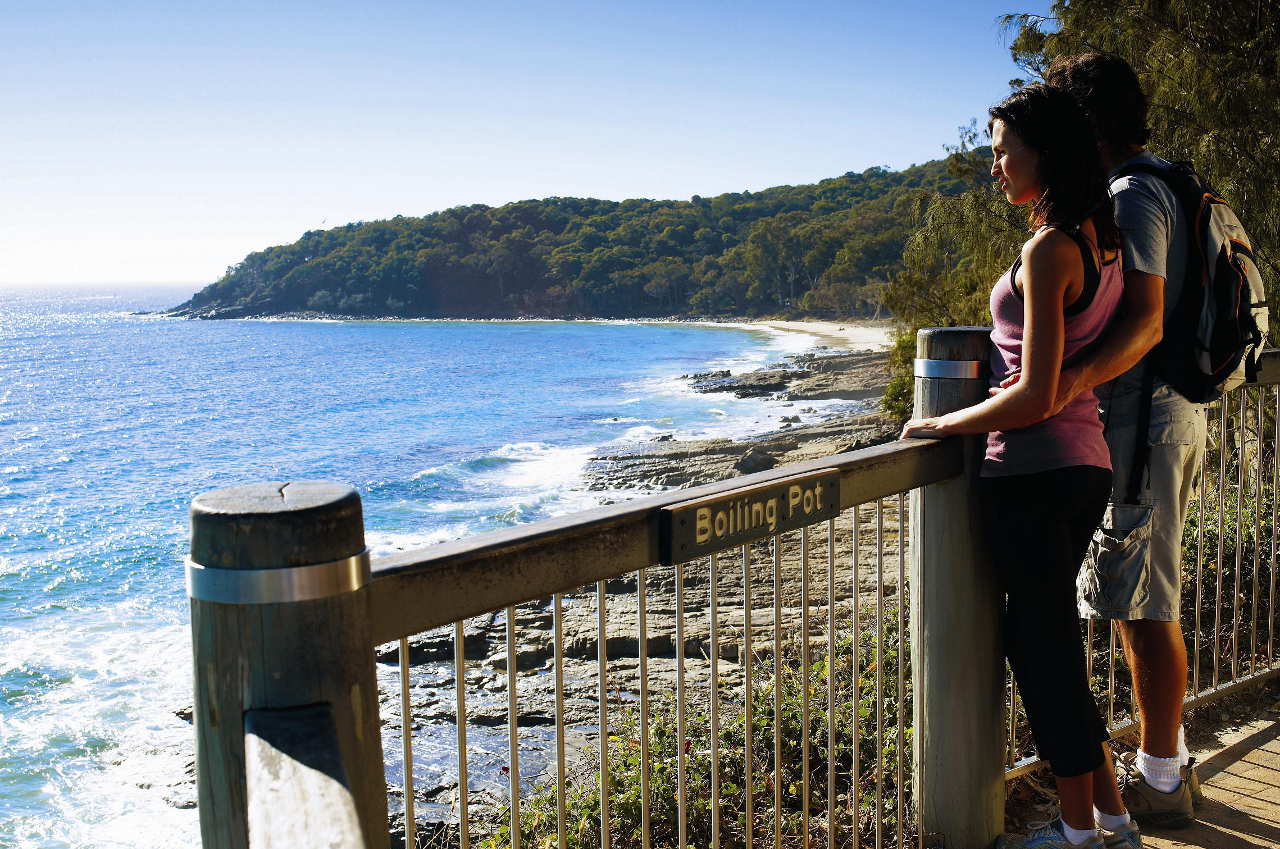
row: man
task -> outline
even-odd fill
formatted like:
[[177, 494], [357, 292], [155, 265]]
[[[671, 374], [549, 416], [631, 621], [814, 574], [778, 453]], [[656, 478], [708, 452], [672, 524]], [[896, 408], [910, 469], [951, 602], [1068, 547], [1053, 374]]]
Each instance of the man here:
[[[1111, 173], [1116, 219], [1123, 236], [1124, 301], [1122, 312], [1101, 344], [1087, 359], [1062, 370], [1059, 404], [1088, 388], [1099, 387], [1114, 472], [1113, 498], [1121, 501], [1132, 472], [1144, 372], [1182, 289], [1190, 230], [1176, 196], [1159, 177], [1145, 173], [1117, 176], [1133, 163], [1167, 167], [1168, 163], [1144, 150], [1149, 137], [1146, 100], [1132, 67], [1116, 56], [1095, 53], [1055, 59], [1044, 74], [1047, 84], [1071, 91], [1094, 118], [1104, 164]], [[1136, 778], [1125, 787], [1125, 804], [1138, 822], [1177, 827], [1193, 822], [1192, 789], [1198, 790], [1182, 737], [1182, 704], [1187, 685], [1187, 652], [1179, 621], [1181, 549], [1186, 510], [1206, 447], [1205, 407], [1190, 402], [1155, 377], [1151, 396], [1147, 476], [1141, 500], [1155, 505], [1149, 577], [1145, 598], [1140, 586], [1102, 588], [1100, 598], [1082, 601], [1082, 613], [1117, 620], [1130, 670], [1142, 729]]]

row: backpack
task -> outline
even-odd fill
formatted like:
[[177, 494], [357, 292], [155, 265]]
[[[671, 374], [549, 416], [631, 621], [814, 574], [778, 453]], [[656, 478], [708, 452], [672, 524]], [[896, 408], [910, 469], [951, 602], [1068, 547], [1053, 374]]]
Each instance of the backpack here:
[[1153, 352], [1151, 362], [1156, 374], [1187, 399], [1198, 404], [1215, 400], [1228, 390], [1256, 376], [1256, 356], [1269, 328], [1269, 314], [1263, 285], [1248, 236], [1233, 210], [1187, 162], [1174, 162], [1168, 169], [1137, 162], [1118, 171], [1117, 177], [1146, 172], [1164, 181], [1178, 199], [1190, 229], [1183, 287], [1177, 303], [1165, 323], [1162, 341]]

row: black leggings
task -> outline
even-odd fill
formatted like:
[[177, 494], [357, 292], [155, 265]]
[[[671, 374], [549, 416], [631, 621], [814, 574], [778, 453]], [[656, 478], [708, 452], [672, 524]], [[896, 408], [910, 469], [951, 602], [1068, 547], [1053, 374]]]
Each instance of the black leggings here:
[[1076, 466], [1029, 474], [979, 479], [979, 494], [983, 523], [993, 562], [1007, 596], [1004, 614], [1004, 649], [1012, 667], [1040, 756], [1048, 760], [1056, 777], [1072, 777], [1091, 772], [1103, 763], [1102, 745], [1109, 735], [1089, 687], [1081, 627], [1076, 604], [1076, 577], [1093, 531], [1101, 519], [1111, 488], [1111, 471], [1091, 466]]

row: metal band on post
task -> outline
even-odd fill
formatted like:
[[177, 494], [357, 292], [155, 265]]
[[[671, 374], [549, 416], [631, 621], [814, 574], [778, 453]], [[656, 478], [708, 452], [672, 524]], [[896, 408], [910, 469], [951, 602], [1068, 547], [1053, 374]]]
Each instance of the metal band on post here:
[[971, 360], [948, 360], [916, 358], [914, 362], [914, 377], [921, 378], [972, 379], [979, 379], [983, 377], [987, 363], [983, 361]]
[[226, 604], [270, 604], [306, 601], [335, 596], [360, 589], [371, 579], [370, 554], [366, 549], [359, 554], [333, 561], [303, 566], [274, 569], [210, 569], [189, 559], [185, 560], [187, 593], [191, 599]]

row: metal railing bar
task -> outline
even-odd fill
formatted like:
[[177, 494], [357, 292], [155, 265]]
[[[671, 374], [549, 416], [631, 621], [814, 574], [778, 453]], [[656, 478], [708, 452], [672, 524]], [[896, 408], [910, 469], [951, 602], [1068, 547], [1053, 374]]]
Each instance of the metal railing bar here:
[[1116, 654], [1117, 632], [1114, 620], [1108, 619], [1108, 678], [1107, 705], [1108, 725], [1114, 724], [1115, 708], [1116, 672], [1117, 661]]
[[409, 657], [409, 647], [407, 638], [402, 638], [399, 642], [399, 655], [402, 743], [402, 757], [404, 782], [405, 846], [411, 849], [416, 846], [415, 793], [413, 766], [412, 725], [412, 712], [409, 685], [410, 672]]
[[861, 640], [860, 589], [860, 558], [859, 521], [860, 505], [855, 505], [852, 509], [851, 543], [852, 553], [851, 586], [852, 626], [852, 646], [850, 667], [852, 696], [853, 752], [851, 774], [850, 806], [853, 849], [860, 849], [860, 745], [861, 735], [859, 709], [861, 696], [861, 685], [858, 666]]
[[374, 646], [467, 618], [635, 572], [656, 563], [661, 509], [688, 500], [758, 485], [764, 487], [774, 480], [821, 469], [838, 468], [841, 474], [841, 507], [956, 476], [963, 471], [962, 441], [949, 440], [905, 440], [794, 464], [717, 483], [665, 493], [373, 559], [369, 591]]
[[826, 665], [827, 683], [827, 849], [835, 849], [836, 775], [836, 753], [835, 716], [837, 707], [836, 692], [836, 567], [835, 519], [830, 519], [827, 523], [827, 661]]
[[516, 651], [516, 608], [512, 606], [506, 609], [506, 628], [508, 691], [509, 775], [511, 849], [520, 849], [521, 839], [518, 730], [518, 694], [517, 690], [518, 668], [518, 659]]
[[773, 700], [773, 743], [774, 747], [773, 768], [774, 804], [773, 817], [774, 821], [773, 834], [775, 849], [781, 849], [782, 803], [782, 750], [781, 735], [782, 643], [781, 620], [782, 613], [781, 560], [781, 538], [775, 535], [772, 539], [773, 577], [773, 680], [772, 688]]
[[1086, 653], [1086, 678], [1092, 686], [1093, 670], [1093, 652], [1095, 623], [1095, 619], [1091, 617], [1086, 620], [1086, 635], [1085, 639]]
[[711, 702], [710, 716], [712, 773], [711, 782], [712, 849], [719, 849], [720, 841], [720, 822], [721, 794], [720, 782], [719, 719], [719, 655], [718, 576], [718, 555], [713, 553], [710, 557], [709, 596], [709, 606]]
[[1256, 378], [1249, 385], [1262, 386], [1280, 384], [1280, 349], [1272, 348], [1259, 351], [1257, 359], [1257, 371]]
[[875, 781], [876, 785], [875, 836], [875, 849], [883, 849], [884, 767], [884, 733], [883, 670], [884, 628], [885, 621], [884, 608], [884, 508], [883, 499], [876, 499], [876, 562], [877, 574], [876, 597], [875, 689], [876, 703], [876, 762]]
[[744, 544], [741, 551], [743, 574], [744, 598], [743, 661], [744, 691], [744, 797], [745, 819], [744, 842], [745, 849], [752, 849], [754, 820], [753, 801], [754, 732], [753, 725], [753, 686], [752, 673], [753, 649], [752, 592], [753, 588], [749, 545]]
[[1213, 640], [1213, 666], [1212, 687], [1216, 688], [1220, 682], [1221, 628], [1221, 615], [1223, 580], [1225, 497], [1226, 483], [1226, 463], [1228, 436], [1227, 429], [1227, 410], [1230, 394], [1226, 393], [1222, 396], [1219, 406], [1219, 457], [1217, 529], [1216, 583]]
[[640, 569], [637, 576], [638, 643], [640, 683], [641, 809], [641, 841], [642, 849], [649, 849], [651, 837], [650, 822], [651, 813], [650, 786], [649, 708], [648, 666], [647, 605], [647, 577], [645, 569]]
[[1018, 694], [1016, 682], [1011, 673], [1008, 677], [1009, 697], [1008, 737], [1006, 765], [1014, 765], [1017, 752], [1016, 745]]
[[905, 607], [906, 603], [906, 535], [906, 509], [904, 492], [897, 495], [898, 523], [897, 628], [898, 655], [897, 660], [898, 671], [896, 696], [897, 732], [896, 767], [897, 813], [896, 827], [899, 849], [903, 849], [905, 842], [905, 811], [904, 780], [905, 742], [905, 674], [907, 651]]
[[1242, 386], [1239, 390], [1239, 418], [1238, 427], [1236, 507], [1235, 530], [1235, 567], [1233, 583], [1231, 651], [1232, 680], [1239, 678], [1239, 645], [1241, 617], [1240, 605], [1241, 599], [1241, 582], [1243, 554], [1242, 537], [1244, 520], [1243, 511], [1243, 496], [1246, 478], [1245, 474], [1247, 445], [1246, 423], [1247, 419], [1247, 388]]
[[801, 679], [802, 693], [801, 734], [801, 770], [802, 846], [806, 849], [810, 846], [810, 794], [809, 790], [810, 770], [810, 678], [811, 656], [809, 640], [809, 604], [810, 600], [809, 581], [809, 525], [801, 528], [801, 596], [800, 605], [801, 627]]
[[611, 839], [609, 813], [610, 778], [609, 771], [609, 737], [608, 704], [607, 596], [606, 582], [602, 580], [597, 583], [597, 613], [598, 697], [600, 704], [599, 734], [600, 780], [600, 809], [601, 849], [609, 849]]
[[1200, 687], [1201, 608], [1203, 600], [1203, 553], [1206, 492], [1207, 487], [1206, 468], [1207, 448], [1201, 453], [1199, 465], [1199, 488], [1197, 498], [1197, 517], [1195, 587], [1195, 603], [1193, 637], [1192, 668], [1190, 691], [1192, 695], [1198, 694]]
[[1280, 386], [1276, 386], [1275, 394], [1276, 401], [1273, 434], [1273, 479], [1271, 520], [1272, 530], [1271, 553], [1269, 575], [1268, 606], [1268, 645], [1267, 650], [1268, 666], [1275, 662], [1274, 630], [1275, 622], [1276, 569], [1277, 565], [1277, 543], [1280, 539], [1280, 528], [1277, 524], [1277, 504], [1280, 500]]
[[[912, 805], [913, 809], [911, 820], [916, 828], [916, 849], [925, 849], [925, 830], [921, 788], [917, 783], [918, 773], [915, 762], [916, 754], [914, 747], [909, 747], [904, 744], [902, 758], [911, 757], [910, 782], [912, 793]], [[907, 545], [910, 539], [912, 517], [909, 508], [903, 513], [903, 546]], [[908, 642], [902, 649], [902, 663], [910, 663], [912, 656], [912, 648], [909, 642], [912, 638], [912, 632], [908, 624], [905, 635]], [[910, 594], [916, 590], [909, 571], [905, 575], [905, 585], [908, 593], [905, 602], [909, 617], [910, 605]], [[911, 697], [912, 706], [912, 714], [907, 714], [905, 703], [903, 708], [904, 716], [912, 715], [914, 732], [914, 718], [915, 694], [913, 689]], [[904, 493], [904, 499], [910, 494]]]
[[686, 713], [685, 708], [686, 696], [684, 671], [685, 663], [684, 624], [684, 563], [676, 563], [675, 568], [676, 600], [676, 663], [677, 685], [676, 702], [677, 724], [677, 800], [678, 846], [683, 847], [687, 846], [687, 807], [686, 790], [687, 778], [685, 753], [686, 739]]
[[566, 753], [564, 734], [565, 725], [563, 627], [563, 595], [557, 592], [553, 597], [554, 686], [555, 692], [556, 764], [556, 789], [557, 843], [559, 849], [567, 849], [568, 843], [565, 789], [567, 780]]
[[1260, 563], [1260, 520], [1262, 505], [1262, 474], [1264, 417], [1263, 412], [1263, 391], [1260, 387], [1257, 391], [1256, 418], [1256, 455], [1255, 478], [1253, 535], [1253, 565], [1250, 600], [1250, 674], [1254, 673], [1257, 667], [1259, 571]]
[[[1228, 682], [1206, 690], [1197, 696], [1183, 701], [1183, 711], [1189, 711], [1197, 709], [1213, 702], [1280, 676], [1280, 666], [1237, 681]], [[1035, 770], [1044, 763], [1039, 757], [1034, 755], [1019, 760], [1004, 772], [1005, 781], [1019, 777]], [[1136, 718], [1131, 718], [1118, 725], [1109, 726], [1110, 740], [1122, 739], [1136, 734], [1140, 729], [1140, 721]]]
[[465, 624], [462, 620], [454, 624], [455, 715], [458, 765], [459, 830], [460, 849], [469, 849], [468, 773], [467, 762], [466, 708]]

